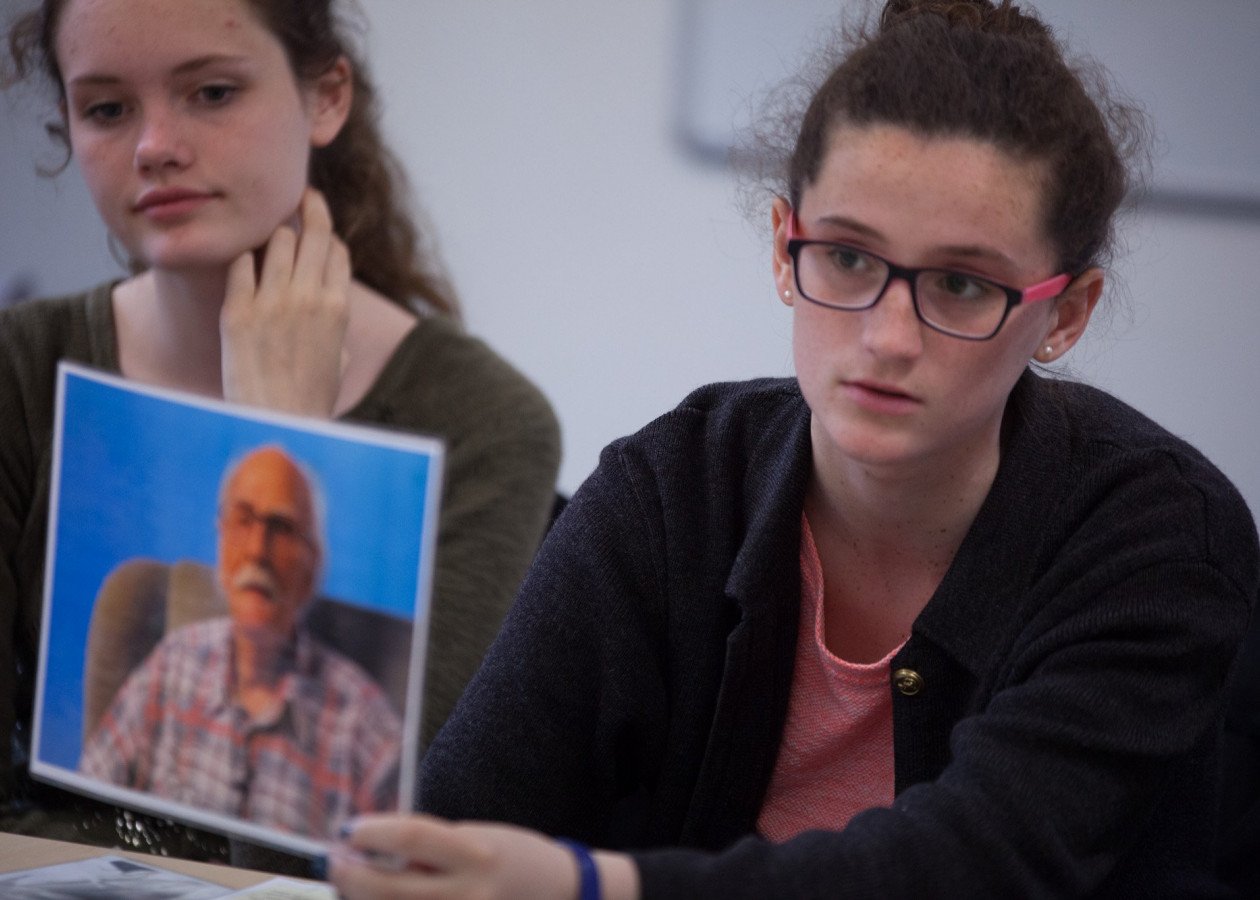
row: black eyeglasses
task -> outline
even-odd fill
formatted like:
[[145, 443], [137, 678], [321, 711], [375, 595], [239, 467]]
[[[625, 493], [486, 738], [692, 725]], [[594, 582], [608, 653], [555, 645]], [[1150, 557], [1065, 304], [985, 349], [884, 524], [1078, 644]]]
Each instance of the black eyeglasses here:
[[877, 304], [894, 278], [905, 280], [910, 287], [915, 314], [921, 322], [936, 331], [965, 340], [988, 340], [997, 334], [1014, 306], [1059, 296], [1072, 279], [1064, 273], [1020, 290], [963, 272], [945, 269], [904, 267], [864, 250], [839, 242], [810, 240], [798, 237], [798, 222], [794, 210], [789, 217], [787, 251], [793, 261], [794, 277], [799, 295], [820, 306], [847, 311], [861, 311]]

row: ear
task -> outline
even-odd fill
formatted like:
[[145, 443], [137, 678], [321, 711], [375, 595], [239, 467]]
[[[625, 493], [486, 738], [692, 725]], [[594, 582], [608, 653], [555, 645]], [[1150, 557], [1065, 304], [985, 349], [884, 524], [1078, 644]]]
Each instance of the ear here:
[[347, 120], [353, 99], [353, 70], [348, 59], [340, 55], [331, 67], [315, 79], [309, 88], [309, 101], [311, 105], [311, 146], [318, 148], [326, 146], [335, 139]]
[[1084, 333], [1104, 287], [1105, 275], [1102, 269], [1095, 267], [1087, 270], [1073, 280], [1059, 297], [1055, 299], [1050, 328], [1036, 357], [1042, 363], [1050, 362], [1058, 358], [1071, 349]]
[[773, 235], [772, 258], [772, 269], [778, 295], [781, 301], [791, 307], [794, 301], [794, 282], [792, 261], [787, 249], [787, 240], [788, 224], [793, 211], [787, 200], [781, 197], [775, 197], [772, 204], [771, 212]]

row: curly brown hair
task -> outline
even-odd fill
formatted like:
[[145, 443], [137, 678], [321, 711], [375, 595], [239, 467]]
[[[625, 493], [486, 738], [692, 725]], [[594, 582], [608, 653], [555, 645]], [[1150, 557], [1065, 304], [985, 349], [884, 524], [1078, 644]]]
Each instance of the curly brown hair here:
[[[450, 287], [421, 249], [424, 240], [414, 212], [407, 205], [407, 180], [401, 164], [385, 144], [380, 129], [380, 106], [375, 86], [350, 44], [350, 21], [338, 14], [339, 0], [246, 0], [284, 49], [296, 79], [309, 83], [329, 70], [341, 56], [348, 59], [354, 72], [354, 98], [347, 121], [334, 141], [312, 152], [309, 182], [326, 196], [340, 235], [349, 248], [355, 278], [404, 307], [418, 300], [440, 313], [459, 319], [459, 310]], [[42, 74], [52, 84], [64, 109], [65, 92], [55, 44], [58, 26], [68, 0], [41, 0], [37, 8], [18, 18], [9, 30], [8, 43], [11, 69], [4, 81], [17, 82]], [[66, 149], [68, 164], [70, 148], [64, 115], [48, 124], [48, 133]]]
[[1142, 186], [1149, 163], [1149, 125], [1141, 108], [1120, 96], [1100, 65], [1090, 60], [1070, 60], [1047, 24], [1009, 0], [888, 0], [875, 22], [846, 33], [821, 57], [819, 85], [811, 88], [804, 111], [782, 111], [791, 89], [771, 97], [778, 111], [764, 117], [754, 143], [762, 161], [770, 158], [775, 192], [797, 206], [803, 189], [816, 178], [827, 147], [838, 126], [883, 123], [903, 126], [925, 136], [963, 136], [992, 142], [1019, 158], [1044, 162], [1048, 174], [1044, 200], [1045, 231], [1056, 248], [1061, 270], [1075, 273], [1110, 262], [1116, 245], [1115, 216], [1125, 197]]

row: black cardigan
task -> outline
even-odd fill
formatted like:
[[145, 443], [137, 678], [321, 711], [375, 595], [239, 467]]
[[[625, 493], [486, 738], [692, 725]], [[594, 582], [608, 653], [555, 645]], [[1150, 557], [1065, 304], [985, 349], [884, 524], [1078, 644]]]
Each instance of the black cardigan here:
[[636, 854], [645, 897], [1211, 895], [1215, 768], [1225, 680], [1260, 584], [1255, 522], [1232, 485], [1197, 452], [1114, 398], [1084, 386], [1047, 381], [1029, 373], [1015, 387], [1004, 419], [1002, 457], [994, 484], [947, 574], [890, 666], [916, 673], [918, 692], [893, 690], [896, 799], [892, 808], [862, 812], [841, 832], [814, 831], [778, 846], [754, 836], [756, 818], [774, 765], [790, 691], [799, 606], [799, 518], [810, 471], [809, 412], [793, 380], [705, 387], [636, 435], [611, 444], [548, 538], [490, 655], [426, 757], [421, 784], [421, 808], [451, 817], [505, 820]]

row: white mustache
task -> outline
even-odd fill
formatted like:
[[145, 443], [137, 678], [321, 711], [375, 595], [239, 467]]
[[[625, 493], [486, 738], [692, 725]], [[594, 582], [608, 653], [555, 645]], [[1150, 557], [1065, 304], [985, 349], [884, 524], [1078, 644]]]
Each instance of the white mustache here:
[[246, 563], [237, 572], [232, 581], [233, 590], [250, 589], [258, 590], [273, 598], [279, 588], [272, 573], [263, 567], [252, 563]]

